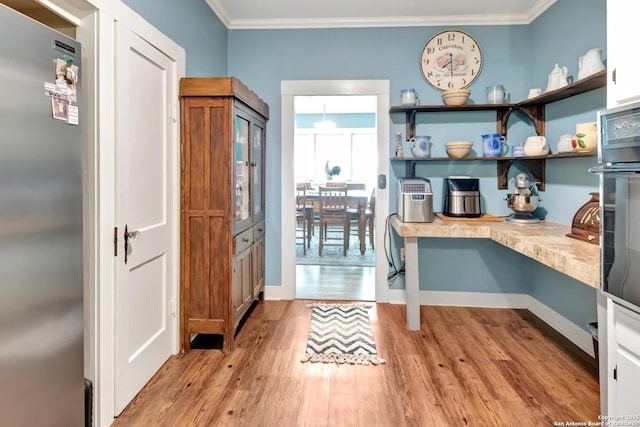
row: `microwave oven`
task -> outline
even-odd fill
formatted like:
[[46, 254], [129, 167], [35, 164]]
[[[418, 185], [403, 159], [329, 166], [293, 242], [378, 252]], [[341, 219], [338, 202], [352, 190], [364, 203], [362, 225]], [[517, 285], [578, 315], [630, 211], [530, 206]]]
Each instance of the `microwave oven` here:
[[600, 206], [600, 290], [608, 297], [632, 310], [640, 312], [640, 223], [637, 219], [640, 214], [640, 103], [638, 103], [598, 112], [598, 165], [590, 169], [591, 172], [599, 174]]
[[599, 139], [598, 150], [598, 161], [602, 164], [629, 163], [640, 163], [640, 102], [598, 112], [598, 135]]

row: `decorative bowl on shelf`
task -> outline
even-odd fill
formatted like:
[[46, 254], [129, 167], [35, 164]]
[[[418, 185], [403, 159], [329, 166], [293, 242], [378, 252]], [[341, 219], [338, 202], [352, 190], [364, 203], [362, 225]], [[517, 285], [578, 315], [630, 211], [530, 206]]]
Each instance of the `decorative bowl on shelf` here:
[[447, 153], [451, 158], [462, 158], [467, 157], [469, 153], [472, 146], [473, 146], [473, 142], [446, 142], [445, 146]]
[[442, 93], [443, 100], [446, 105], [462, 105], [466, 103], [470, 94], [470, 89], [454, 89], [452, 90], [447, 90]]

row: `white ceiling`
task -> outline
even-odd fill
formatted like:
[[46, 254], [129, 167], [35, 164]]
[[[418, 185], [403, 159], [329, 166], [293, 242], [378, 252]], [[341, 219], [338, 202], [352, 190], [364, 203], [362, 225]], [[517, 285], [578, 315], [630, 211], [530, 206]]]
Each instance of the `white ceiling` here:
[[318, 1], [290, 0], [205, 0], [227, 27], [231, 29], [268, 28], [313, 28], [411, 26], [472, 25], [507, 25], [528, 24], [553, 4], [557, 0], [324, 0]]

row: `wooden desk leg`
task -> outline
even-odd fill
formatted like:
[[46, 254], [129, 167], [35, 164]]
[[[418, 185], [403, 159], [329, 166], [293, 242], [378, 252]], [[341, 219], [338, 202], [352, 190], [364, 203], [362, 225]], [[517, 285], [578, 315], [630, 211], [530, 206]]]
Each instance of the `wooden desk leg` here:
[[360, 245], [360, 249], [361, 255], [365, 255], [366, 245], [366, 200], [365, 203], [359, 203], [358, 210], [359, 210], [358, 221], [358, 232]]
[[405, 282], [407, 303], [406, 307], [407, 327], [410, 330], [420, 330], [420, 313], [419, 290], [419, 273], [418, 250], [418, 239], [415, 237], [404, 237], [405, 249]]

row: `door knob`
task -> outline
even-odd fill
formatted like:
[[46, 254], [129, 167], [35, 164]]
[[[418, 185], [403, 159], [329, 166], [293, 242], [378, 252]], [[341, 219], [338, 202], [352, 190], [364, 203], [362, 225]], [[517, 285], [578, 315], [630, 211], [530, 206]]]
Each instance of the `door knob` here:
[[128, 229], [128, 225], [125, 225], [124, 236], [124, 261], [126, 265], [128, 260], [129, 239], [133, 240], [137, 240], [140, 236], [140, 232], [137, 230], [133, 231], [129, 231]]

